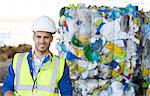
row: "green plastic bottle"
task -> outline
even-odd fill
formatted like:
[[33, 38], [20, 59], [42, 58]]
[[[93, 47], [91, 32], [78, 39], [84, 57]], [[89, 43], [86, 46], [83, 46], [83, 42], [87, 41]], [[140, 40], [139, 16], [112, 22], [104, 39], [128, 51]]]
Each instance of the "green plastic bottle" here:
[[71, 43], [76, 46], [79, 47], [83, 47], [83, 46], [82, 42], [74, 37], [71, 39]]

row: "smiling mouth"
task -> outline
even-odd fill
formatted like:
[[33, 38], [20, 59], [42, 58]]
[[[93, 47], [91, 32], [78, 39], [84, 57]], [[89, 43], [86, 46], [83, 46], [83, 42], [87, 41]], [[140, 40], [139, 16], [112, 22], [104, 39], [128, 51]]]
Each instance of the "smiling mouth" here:
[[45, 47], [45, 45], [38, 45], [41, 47]]

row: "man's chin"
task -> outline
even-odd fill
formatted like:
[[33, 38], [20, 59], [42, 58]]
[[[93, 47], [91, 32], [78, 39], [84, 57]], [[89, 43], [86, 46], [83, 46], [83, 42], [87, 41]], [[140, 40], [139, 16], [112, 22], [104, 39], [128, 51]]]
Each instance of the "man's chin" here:
[[48, 48], [44, 47], [39, 47], [38, 50], [40, 52], [44, 52], [48, 50]]
[[39, 52], [45, 52], [47, 50], [43, 49], [39, 49]]

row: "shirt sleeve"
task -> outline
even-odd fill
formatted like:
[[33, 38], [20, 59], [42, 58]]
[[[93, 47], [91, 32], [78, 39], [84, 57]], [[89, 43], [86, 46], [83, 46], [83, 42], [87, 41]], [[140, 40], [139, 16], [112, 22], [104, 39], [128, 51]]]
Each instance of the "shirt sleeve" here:
[[5, 94], [5, 92], [10, 91], [14, 91], [14, 76], [15, 76], [13, 68], [12, 67], [12, 63], [8, 68], [8, 72], [4, 80], [4, 83], [2, 89], [2, 94]]
[[64, 73], [60, 81], [59, 82], [58, 86], [59, 86], [61, 96], [72, 96], [72, 85], [69, 75], [69, 68], [66, 64], [64, 68]]

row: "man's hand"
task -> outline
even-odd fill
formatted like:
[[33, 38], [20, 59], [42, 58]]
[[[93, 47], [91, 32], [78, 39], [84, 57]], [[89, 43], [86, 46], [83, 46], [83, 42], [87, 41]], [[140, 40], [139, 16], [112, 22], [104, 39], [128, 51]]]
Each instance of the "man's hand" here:
[[14, 96], [14, 95], [13, 91], [8, 91], [3, 95], [6, 96]]

